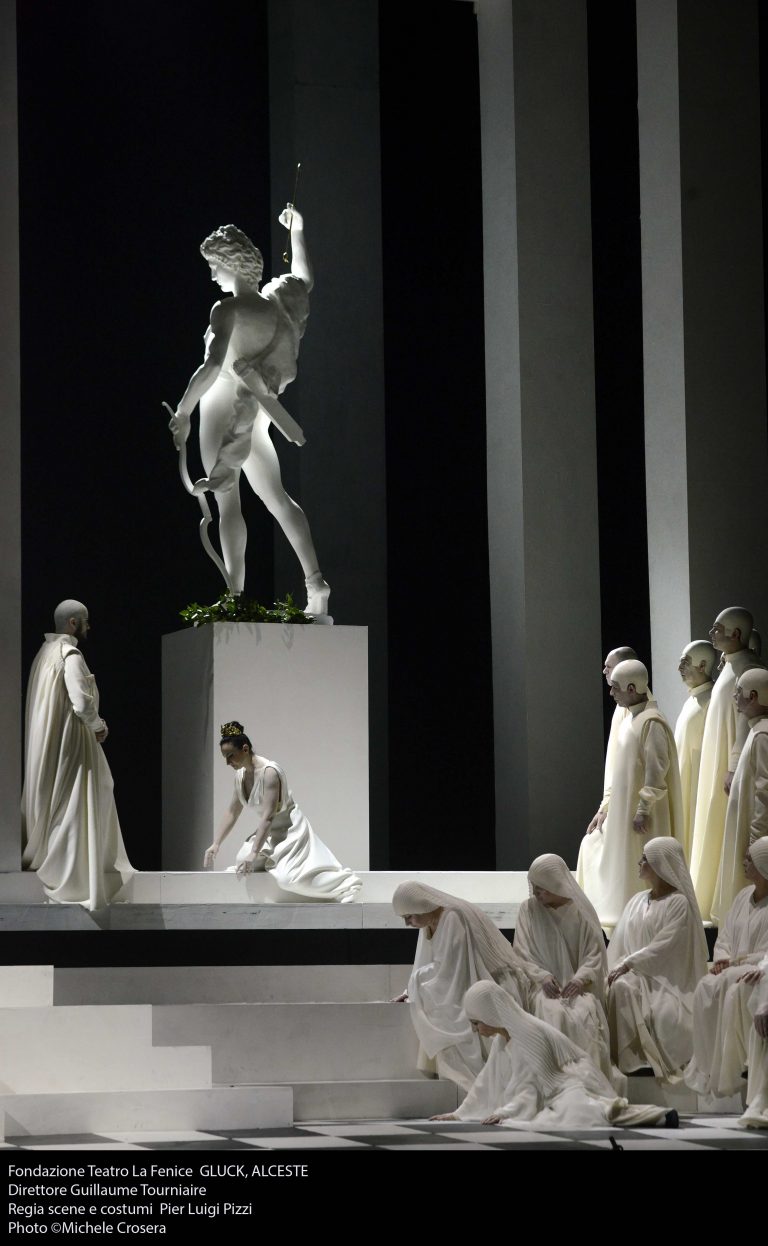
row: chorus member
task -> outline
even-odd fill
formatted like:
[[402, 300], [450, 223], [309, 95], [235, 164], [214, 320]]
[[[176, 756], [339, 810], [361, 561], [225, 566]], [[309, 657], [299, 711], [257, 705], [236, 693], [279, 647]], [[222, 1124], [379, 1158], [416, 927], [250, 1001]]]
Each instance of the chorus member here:
[[679, 1082], [693, 1052], [693, 999], [696, 986], [707, 970], [707, 946], [697, 902], [681, 845], [669, 836], [646, 842], [638, 873], [648, 889], [630, 898], [609, 945], [608, 1010], [613, 1060], [625, 1074], [649, 1066], [659, 1080], [672, 1084]]
[[465, 1090], [469, 1089], [484, 1063], [486, 1054], [478, 1035], [473, 1032], [463, 1008], [464, 994], [473, 983], [482, 980], [496, 981], [523, 1003], [527, 1000], [529, 983], [520, 958], [489, 917], [473, 904], [416, 881], [402, 883], [395, 891], [392, 902], [395, 913], [402, 917], [406, 925], [419, 930], [415, 959], [407, 988], [394, 1002], [407, 1003], [420, 1046], [418, 1068], [453, 1081]]

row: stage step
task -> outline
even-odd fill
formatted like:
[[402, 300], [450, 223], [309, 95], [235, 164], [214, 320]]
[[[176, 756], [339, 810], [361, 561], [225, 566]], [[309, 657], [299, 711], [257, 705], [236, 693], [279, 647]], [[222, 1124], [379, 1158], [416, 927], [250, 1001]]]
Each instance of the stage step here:
[[33, 1007], [52, 1006], [54, 1001], [54, 971], [52, 966], [31, 966], [0, 966], [0, 1008]]
[[179, 1089], [205, 1089], [211, 1087], [211, 1052], [184, 1035], [169, 1051], [170, 1044], [152, 1046], [152, 1006], [76, 1006], [0, 1008], [0, 1093], [29, 1093]]
[[197, 1044], [211, 1048], [213, 1084], [287, 1083], [297, 1081], [358, 1081], [411, 1079], [417, 1066], [418, 1047], [407, 1005], [384, 1003], [285, 1003], [276, 1004], [244, 1004], [157, 1006], [153, 1008], [153, 1042], [158, 1046], [183, 1042]]
[[56, 968], [52, 995], [56, 1005], [110, 1004], [147, 1004], [162, 1005], [246, 1003], [380, 1002], [389, 1000], [405, 988], [412, 967], [408, 965], [229, 966], [157, 966]]
[[293, 1094], [289, 1086], [243, 1086], [236, 1089], [224, 1088], [110, 1092], [0, 1095], [0, 1138], [11, 1139], [30, 1135], [49, 1136], [80, 1133], [87, 1134], [110, 1132], [143, 1132], [168, 1129], [177, 1130], [259, 1129], [289, 1127], [293, 1122]]
[[424, 1119], [436, 1114], [454, 1111], [458, 1105], [458, 1091], [455, 1083], [434, 1079], [405, 1079], [362, 1081], [325, 1081], [292, 1083], [295, 1122], [324, 1121], [408, 1119]]

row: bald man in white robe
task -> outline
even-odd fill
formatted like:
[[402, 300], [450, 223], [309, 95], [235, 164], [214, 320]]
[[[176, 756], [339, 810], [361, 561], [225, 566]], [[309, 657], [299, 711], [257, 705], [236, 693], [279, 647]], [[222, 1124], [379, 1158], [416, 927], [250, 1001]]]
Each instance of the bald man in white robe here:
[[[587, 829], [588, 834], [601, 828], [607, 812], [611, 788], [614, 762], [619, 731], [622, 724], [628, 716], [628, 710], [616, 704], [612, 717], [605, 757], [603, 797], [594, 816]], [[609, 651], [604, 662], [603, 673], [608, 689], [610, 689], [611, 677], [614, 668], [619, 662], [637, 658], [636, 652], [630, 646], [621, 646]]]
[[629, 711], [618, 733], [607, 816], [600, 827], [589, 831], [582, 841], [577, 866], [577, 880], [597, 911], [602, 927], [608, 931], [615, 927], [627, 902], [642, 886], [637, 874], [637, 862], [647, 840], [655, 837], [673, 835], [680, 840], [683, 834], [682, 809], [677, 753], [671, 728], [649, 695], [647, 668], [635, 659], [618, 663], [611, 675], [611, 695], [617, 705]]
[[102, 748], [109, 731], [100, 714], [98, 688], [78, 646], [90, 630], [88, 611], [82, 603], [68, 598], [55, 611], [55, 633], [47, 633], [33, 664], [27, 689], [25, 774], [22, 809], [23, 868], [36, 871], [49, 899], [61, 903], [76, 903], [92, 910], [107, 906], [133, 872], [125, 852], [114, 799], [112, 776]]
[[688, 690], [689, 696], [678, 717], [674, 732], [680, 772], [684, 827], [683, 847], [688, 861], [690, 860], [704, 729], [713, 686], [713, 677], [718, 659], [717, 652], [709, 641], [697, 640], [687, 645], [682, 652], [678, 668], [681, 677]]
[[747, 720], [737, 713], [734, 697], [736, 681], [746, 670], [765, 666], [747, 644], [754, 625], [752, 615], [740, 606], [721, 611], [709, 632], [713, 645], [724, 654], [724, 665], [713, 688], [703, 736], [690, 868], [702, 917], [705, 921], [710, 919], [721, 859], [728, 798], [732, 781], [749, 730]]
[[748, 724], [749, 733], [738, 763], [729, 794], [719, 871], [711, 912], [713, 921], [718, 925], [724, 920], [740, 889], [742, 878], [742, 864], [747, 849], [760, 839], [768, 835], [768, 670], [756, 668], [747, 671], [739, 677], [736, 685], [735, 702], [738, 713]]

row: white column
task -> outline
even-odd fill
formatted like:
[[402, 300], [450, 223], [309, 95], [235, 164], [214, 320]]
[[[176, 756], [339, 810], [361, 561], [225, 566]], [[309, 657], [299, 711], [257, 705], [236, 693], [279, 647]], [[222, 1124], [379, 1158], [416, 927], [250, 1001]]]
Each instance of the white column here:
[[637, 0], [637, 16], [647, 500], [653, 672], [654, 691], [673, 720], [686, 696], [676, 671], [681, 648], [692, 638], [704, 637], [715, 615], [728, 605], [745, 605], [768, 636], [767, 544], [762, 513], [768, 455], [766, 427], [758, 15], [756, 0]]
[[0, 305], [0, 429], [0, 531], [2, 535], [2, 556], [0, 560], [0, 683], [2, 687], [0, 707], [0, 871], [20, 870], [20, 801], [21, 779], [20, 733], [21, 714], [20, 635], [21, 600], [19, 286], [19, 244], [16, 34], [15, 6], [7, 1], [0, 6], [0, 165], [4, 171], [0, 184], [0, 285], [4, 293]]
[[[293, 192], [296, 161], [302, 164], [297, 204], [305, 214], [308, 244], [315, 271], [309, 323], [301, 348], [298, 379], [286, 393], [286, 405], [303, 424], [307, 446], [287, 456], [286, 484], [307, 512], [323, 572], [332, 586], [330, 610], [339, 623], [369, 626], [371, 833], [372, 863], [381, 867], [386, 861], [388, 783], [387, 772], [387, 569], [380, 159], [378, 12], [377, 0], [271, 0], [269, 7], [272, 208], [276, 214]], [[280, 535], [275, 548], [276, 590], [297, 581], [295, 558]], [[286, 236], [277, 226], [274, 237], [273, 272], [286, 271], [280, 259]]]
[[579, 841], [601, 795], [603, 742], [592, 300], [586, 5], [580, 0], [478, 0], [484, 207], [486, 366], [488, 454], [488, 489], [495, 729], [497, 868], [521, 868], [538, 852], [556, 851], [575, 866]]

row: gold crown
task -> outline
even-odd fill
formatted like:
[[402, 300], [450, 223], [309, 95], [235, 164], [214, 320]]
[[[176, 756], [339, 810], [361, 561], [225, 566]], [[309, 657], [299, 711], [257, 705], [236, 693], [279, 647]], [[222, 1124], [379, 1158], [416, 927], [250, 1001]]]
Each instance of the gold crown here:
[[221, 738], [245, 734], [243, 725], [236, 721], [232, 721], [221, 725]]

